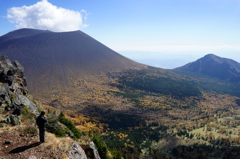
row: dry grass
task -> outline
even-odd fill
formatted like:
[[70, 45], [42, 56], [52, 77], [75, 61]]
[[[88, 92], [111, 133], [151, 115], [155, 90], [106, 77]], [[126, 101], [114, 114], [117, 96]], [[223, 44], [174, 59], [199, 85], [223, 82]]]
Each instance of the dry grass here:
[[19, 155], [16, 157], [16, 154], [9, 154], [8, 152], [12, 150], [15, 150], [21, 148], [28, 147], [28, 146], [38, 142], [39, 141], [38, 132], [33, 135], [28, 133], [24, 130], [28, 130], [29, 126], [24, 125], [20, 125], [18, 126], [14, 126], [14, 127], [10, 126], [2, 128], [0, 128], [0, 133], [5, 137], [0, 140], [1, 145], [2, 144], [7, 140], [12, 141], [12, 144], [7, 147], [2, 147], [5, 148], [0, 150], [4, 151], [0, 153], [0, 156], [8, 158], [28, 158], [30, 156], [28, 155], [39, 157], [55, 159], [69, 159], [69, 158], [66, 153], [66, 152], [70, 150], [70, 148], [75, 141], [68, 137], [60, 138], [58, 138], [53, 134], [46, 132], [46, 142], [37, 146], [31, 147], [20, 153], [16, 153]]
[[6, 131], [16, 131], [23, 128], [24, 126], [23, 125], [19, 125], [15, 126], [6, 125], [5, 127], [0, 128], [0, 133]]
[[57, 150], [58, 149], [62, 151], [64, 151], [64, 152], [69, 150], [73, 142], [74, 142], [70, 137], [58, 138], [53, 134], [46, 132], [46, 143], [43, 144], [47, 147], [48, 147], [48, 146], [52, 148], [53, 150]]

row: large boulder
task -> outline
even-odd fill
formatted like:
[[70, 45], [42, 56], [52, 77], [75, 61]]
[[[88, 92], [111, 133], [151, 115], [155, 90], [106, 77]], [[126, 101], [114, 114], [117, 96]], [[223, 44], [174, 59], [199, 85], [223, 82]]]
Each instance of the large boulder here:
[[70, 149], [67, 153], [68, 157], [71, 159], [87, 159], [87, 157], [84, 150], [83, 150], [79, 144], [75, 142], [76, 143], [73, 143]]
[[22, 95], [18, 94], [17, 94], [16, 98], [13, 99], [13, 104], [16, 105], [22, 106], [23, 105], [25, 106], [32, 112], [36, 115], [38, 115], [38, 109], [36, 105], [26, 97]]
[[95, 145], [94, 142], [90, 142], [89, 144], [90, 148], [92, 148], [94, 155], [95, 159], [101, 159], [99, 154], [96, 148], [95, 149]]

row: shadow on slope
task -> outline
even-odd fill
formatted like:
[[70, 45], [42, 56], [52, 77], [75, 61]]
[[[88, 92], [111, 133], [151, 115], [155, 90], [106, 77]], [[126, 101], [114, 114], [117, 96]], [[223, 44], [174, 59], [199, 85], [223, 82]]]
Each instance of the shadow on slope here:
[[9, 153], [19, 153], [31, 148], [39, 146], [41, 143], [42, 142], [38, 142], [25, 146], [18, 147], [10, 151]]

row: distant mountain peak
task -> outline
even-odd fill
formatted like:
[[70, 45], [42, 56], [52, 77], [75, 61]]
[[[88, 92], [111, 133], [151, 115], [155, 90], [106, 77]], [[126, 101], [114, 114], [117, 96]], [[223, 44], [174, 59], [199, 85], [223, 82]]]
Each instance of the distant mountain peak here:
[[211, 53], [210, 53], [208, 54], [203, 57], [208, 58], [219, 57]]
[[179, 68], [177, 68], [177, 69], [190, 71], [207, 75], [211, 77], [216, 77], [223, 80], [229, 80], [233, 82], [240, 82], [240, 64], [237, 62], [233, 60], [227, 58], [223, 58], [215, 55], [213, 54], [208, 54], [203, 57], [197, 60]]
[[199, 60], [210, 60], [214, 61], [218, 63], [229, 63], [231, 61], [232, 63], [233, 60], [225, 58], [223, 58], [213, 54], [208, 54], [206, 55], [202, 58]]

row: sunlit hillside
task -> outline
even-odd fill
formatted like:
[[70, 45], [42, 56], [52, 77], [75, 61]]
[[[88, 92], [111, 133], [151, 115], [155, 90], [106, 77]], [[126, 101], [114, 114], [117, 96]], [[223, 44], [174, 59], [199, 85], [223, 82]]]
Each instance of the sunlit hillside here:
[[[74, 131], [78, 132], [74, 138], [78, 138], [80, 133], [90, 137], [97, 135], [105, 142], [109, 150], [126, 159], [137, 158], [205, 158], [209, 157], [218, 158], [233, 158], [239, 155], [240, 137], [240, 96], [239, 92], [240, 84], [227, 77], [223, 78], [214, 77], [198, 72], [178, 69], [170, 70], [146, 66], [135, 62], [122, 56], [85, 34], [79, 31], [74, 32], [56, 33], [48, 31], [21, 29], [0, 37], [0, 54], [6, 54], [13, 60], [17, 60], [21, 62], [25, 69], [27, 81], [30, 91], [43, 108], [52, 116], [59, 119], [62, 111], [67, 115], [65, 121], [74, 123]], [[52, 119], [50, 123], [60, 125], [55, 123], [56, 119]], [[50, 126], [49, 131], [53, 131]], [[228, 71], [232, 74], [232, 70]]]
[[78, 78], [83, 78], [94, 81], [99, 76], [109, 71], [118, 71], [130, 68], [141, 68], [145, 66], [129, 59], [121, 55], [102, 44], [81, 31], [63, 32], [54, 32], [42, 30], [30, 29], [19, 29], [21, 30], [16, 30], [0, 37], [0, 55], [7, 55], [10, 59], [19, 61], [24, 67], [30, 92], [36, 96], [44, 94], [47, 96], [54, 92], [53, 89], [64, 90], [73, 86], [73, 82], [76, 82]]

